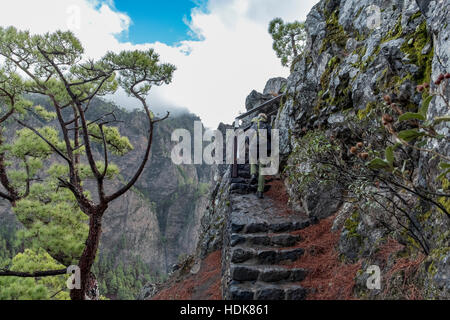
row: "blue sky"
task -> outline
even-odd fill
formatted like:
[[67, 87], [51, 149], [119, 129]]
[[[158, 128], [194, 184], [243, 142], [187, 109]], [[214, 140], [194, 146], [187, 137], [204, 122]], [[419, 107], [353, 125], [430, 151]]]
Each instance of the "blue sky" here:
[[[200, 116], [207, 127], [214, 128], [221, 122], [231, 123], [239, 112], [245, 110], [245, 98], [254, 89], [262, 91], [267, 80], [272, 77], [289, 76], [289, 69], [283, 67], [272, 48], [272, 40], [267, 31], [269, 21], [275, 17], [280, 17], [287, 21], [304, 20], [311, 7], [320, 0], [57, 0], [15, 0], [5, 2], [4, 10], [0, 10], [0, 27], [12, 26], [38, 34], [60, 30], [71, 30], [80, 40], [85, 50], [86, 58], [99, 59], [108, 51], [119, 52], [123, 50], [145, 50], [152, 48], [160, 55], [161, 61], [173, 63], [177, 67], [172, 84], [153, 88], [148, 100], [154, 111], [160, 111], [186, 109]], [[125, 92], [118, 90], [110, 99], [125, 108], [131, 109], [140, 106], [140, 102], [127, 96]], [[186, 19], [190, 23], [192, 30], [185, 24]], [[196, 40], [190, 37], [195, 30]], [[199, 6], [203, 10], [191, 10]]]
[[134, 44], [140, 44], [159, 41], [171, 45], [183, 40], [191, 39], [188, 33], [189, 29], [187, 25], [183, 22], [190, 17], [191, 8], [197, 7], [197, 4], [190, 0], [131, 0], [115, 0], [115, 8], [131, 17], [132, 23], [127, 33], [122, 34], [118, 39], [132, 42]]

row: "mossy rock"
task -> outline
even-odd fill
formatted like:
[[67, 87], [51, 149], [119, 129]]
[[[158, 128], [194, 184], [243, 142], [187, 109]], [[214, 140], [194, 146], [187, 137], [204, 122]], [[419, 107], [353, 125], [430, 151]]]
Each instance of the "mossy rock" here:
[[327, 35], [323, 41], [322, 46], [319, 52], [320, 54], [326, 51], [330, 47], [331, 47], [334, 42], [337, 46], [341, 48], [345, 48], [348, 38], [348, 37], [342, 25], [340, 25], [338, 20], [339, 18], [339, 10], [335, 10], [327, 20], [326, 27]]
[[352, 216], [347, 219], [344, 224], [345, 229], [349, 232], [348, 234], [349, 238], [356, 238], [360, 244], [364, 241], [363, 240], [362, 236], [358, 233], [357, 229], [360, 223], [360, 215], [358, 211], [355, 211], [352, 215]]
[[[411, 62], [419, 67], [419, 72], [414, 76], [414, 80], [418, 83], [430, 82], [431, 78], [432, 66], [432, 61], [434, 53], [433, 40], [427, 29], [426, 23], [424, 20], [416, 29], [415, 33], [407, 36], [401, 48], [401, 51], [406, 54]], [[427, 45], [430, 45], [430, 49], [428, 53], [424, 54], [422, 53]]]

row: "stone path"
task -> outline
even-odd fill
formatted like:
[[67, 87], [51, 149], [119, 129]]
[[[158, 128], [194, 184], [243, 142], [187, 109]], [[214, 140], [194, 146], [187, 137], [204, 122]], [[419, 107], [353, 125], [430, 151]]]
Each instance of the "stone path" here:
[[[307, 274], [307, 270], [295, 268], [290, 268], [286, 262], [292, 262], [302, 258], [304, 250], [296, 246], [301, 239], [297, 236], [291, 235], [290, 232], [304, 229], [310, 225], [309, 219], [300, 214], [283, 214], [270, 198], [258, 199], [254, 193], [249, 193], [246, 187], [249, 175], [248, 168], [241, 166], [239, 172], [240, 178], [232, 180], [230, 203], [231, 209], [228, 231], [230, 235], [228, 240], [229, 244], [228, 258], [226, 262], [229, 273], [229, 283], [225, 290], [226, 299], [237, 300], [302, 300], [306, 298], [308, 292], [301, 285]], [[255, 187], [252, 187], [250, 191], [254, 191]]]

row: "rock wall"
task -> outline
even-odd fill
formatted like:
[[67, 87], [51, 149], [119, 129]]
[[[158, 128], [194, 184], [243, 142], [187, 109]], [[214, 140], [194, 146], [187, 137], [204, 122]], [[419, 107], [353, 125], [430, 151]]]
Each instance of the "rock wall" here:
[[[416, 86], [425, 82], [435, 88], [433, 81], [441, 74], [450, 71], [450, 26], [449, 1], [426, 1], [404, 0], [385, 1], [321, 0], [311, 11], [306, 19], [307, 41], [305, 53], [294, 61], [287, 82], [273, 80], [262, 94], [253, 91], [247, 99], [246, 104], [248, 111], [268, 99], [274, 85], [286, 93], [273, 126], [280, 130], [280, 145], [282, 175], [289, 194], [289, 204], [294, 211], [304, 211], [313, 222], [334, 215], [333, 232], [339, 233], [340, 239], [337, 249], [343, 262], [352, 263], [360, 261], [362, 267], [355, 276], [354, 296], [358, 298], [381, 299], [396, 299], [413, 298], [408, 292], [412, 287], [419, 292], [416, 298], [445, 299], [450, 298], [450, 248], [449, 219], [435, 208], [425, 205], [417, 197], [409, 196], [406, 201], [416, 207], [410, 212], [408, 225], [414, 225], [419, 233], [423, 234], [429, 247], [428, 255], [424, 256], [416, 242], [402, 231], [386, 228], [386, 222], [379, 219], [380, 208], [368, 208], [349, 188], [349, 182], [336, 179], [323, 184], [323, 177], [314, 175], [314, 163], [304, 159], [305, 154], [322, 152], [332, 142], [340, 147], [334, 151], [338, 162], [346, 166], [355, 161], [350, 149], [366, 136], [373, 143], [373, 147], [394, 142], [374, 114], [386, 94], [401, 107], [415, 109], [424, 102], [424, 96], [416, 90]], [[231, 273], [226, 263], [230, 250], [230, 192], [231, 188], [230, 171], [225, 169], [221, 173], [210, 201], [209, 212], [204, 217], [198, 250], [200, 258], [221, 247], [224, 261], [223, 280], [227, 284]], [[434, 190], [446, 189], [437, 179], [438, 161], [426, 153], [407, 149], [407, 160], [411, 163], [413, 183]], [[367, 290], [366, 285], [368, 274], [364, 272], [370, 265], [380, 265], [384, 283], [381, 290]], [[443, 116], [449, 112], [441, 98], [433, 98], [428, 109], [427, 117]], [[449, 157], [450, 147], [446, 141], [439, 144], [431, 142], [427, 147]], [[415, 271], [409, 275], [393, 268], [406, 261]], [[448, 135], [448, 125], [444, 122], [437, 129], [441, 135]], [[403, 249], [392, 252], [392, 241]], [[376, 190], [376, 185], [364, 186], [367, 192]], [[378, 25], [373, 6], [377, 6], [380, 20]], [[303, 179], [310, 173], [311, 180]], [[409, 288], [404, 290], [407, 281]]]
[[[377, 253], [390, 234], [368, 211], [358, 213], [354, 206], [343, 200], [346, 190], [338, 181], [325, 186], [316, 181], [305, 186], [301, 176], [311, 171], [312, 164], [307, 162], [297, 163], [308, 143], [314, 143], [309, 132], [322, 132], [325, 138], [322, 143], [333, 140], [342, 146], [340, 161], [349, 162], [352, 156], [346, 152], [362, 138], [354, 135], [353, 129], [357, 120], [359, 128], [373, 133], [372, 138], [382, 141], [390, 141], [384, 133], [373, 129], [380, 126], [379, 119], [362, 124], [376, 105], [382, 103], [384, 95], [389, 94], [397, 105], [404, 106], [408, 103], [413, 108], [423, 102], [423, 96], [415, 90], [417, 85], [427, 82], [434, 88], [434, 81], [440, 74], [450, 71], [449, 23], [450, 18], [448, 1], [421, 1], [407, 0], [385, 1], [324, 0], [318, 3], [309, 14], [306, 21], [308, 37], [305, 54], [297, 59], [293, 65], [287, 85], [287, 98], [281, 107], [276, 121], [281, 137], [280, 146], [284, 164], [292, 168], [284, 173], [292, 207], [305, 209], [309, 215], [321, 218], [337, 213], [334, 230], [341, 233], [339, 249], [343, 257], [352, 261], [360, 259], [364, 261], [362, 271], [371, 264], [380, 264]], [[426, 236], [430, 249], [430, 254], [420, 266], [415, 285], [420, 288], [424, 297], [433, 298], [450, 298], [449, 220], [437, 210], [427, 207], [417, 214], [411, 212], [411, 219]], [[436, 180], [438, 161], [428, 154], [411, 151], [408, 158], [416, 168], [413, 173], [415, 182], [434, 191], [442, 188], [441, 181]], [[434, 98], [429, 105], [428, 118], [446, 115], [448, 111], [443, 99]], [[448, 156], [450, 151], [449, 142], [444, 140], [441, 144], [430, 142], [427, 147]], [[367, 23], [374, 19], [374, 11], [369, 8], [375, 5], [380, 9], [380, 24], [376, 29]], [[375, 298], [383, 296], [381, 292], [362, 290], [359, 296]], [[442, 123], [438, 129], [439, 133], [448, 136], [448, 123]], [[389, 294], [382, 297], [401, 298], [402, 293], [393, 291]], [[434, 218], [427, 221], [422, 221], [426, 211]], [[398, 235], [397, 239], [408, 247], [408, 241]], [[364, 283], [368, 276], [361, 273], [360, 283]], [[412, 251], [404, 254], [409, 257], [415, 255]], [[413, 197], [407, 201], [421, 202]], [[385, 266], [382, 272], [387, 271], [390, 266]], [[444, 95], [449, 96], [448, 88]]]

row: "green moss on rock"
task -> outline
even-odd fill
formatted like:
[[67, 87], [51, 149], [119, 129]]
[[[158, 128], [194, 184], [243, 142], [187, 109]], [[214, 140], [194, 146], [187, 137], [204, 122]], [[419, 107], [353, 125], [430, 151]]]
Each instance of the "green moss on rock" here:
[[[432, 38], [427, 29], [426, 23], [424, 20], [416, 29], [415, 33], [411, 34], [406, 37], [404, 42], [401, 48], [401, 51], [406, 54], [411, 62], [419, 67], [419, 71], [417, 73], [414, 77], [414, 79], [417, 83], [430, 82], [431, 78], [432, 66], [432, 62], [434, 51], [432, 44]], [[430, 50], [425, 54], [422, 53], [427, 45], [431, 46]]]
[[356, 211], [345, 221], [344, 226], [345, 228], [348, 232], [348, 237], [351, 238], [356, 238], [360, 244], [361, 242], [362, 244], [363, 239], [361, 235], [358, 233], [357, 229], [359, 225], [360, 221], [360, 215], [358, 211]]
[[422, 17], [422, 14], [420, 10], [418, 11], [409, 18], [409, 22], [411, 22], [420, 17], [421, 15]]
[[383, 43], [398, 39], [403, 35], [402, 22], [401, 24], [402, 17], [401, 15], [398, 19], [396, 24], [393, 29], [392, 29], [387, 33], [385, 37], [382, 38], [381, 43]]
[[367, 118], [374, 109], [376, 109], [377, 105], [377, 103], [375, 102], [368, 102], [365, 109], [362, 109], [358, 111], [357, 116], [360, 121], [361, 121]]
[[326, 28], [327, 34], [322, 44], [322, 46], [319, 52], [320, 54], [324, 52], [334, 43], [341, 48], [345, 48], [348, 38], [348, 37], [343, 27], [338, 23], [339, 15], [339, 11], [337, 10], [331, 14], [327, 20]]
[[321, 87], [316, 104], [314, 109], [318, 113], [323, 108], [331, 104], [332, 102], [330, 96], [326, 99], [323, 98], [323, 94], [328, 90], [333, 72], [337, 69], [341, 62], [340, 58], [336, 56], [329, 61], [327, 66], [322, 76], [320, 81]]

